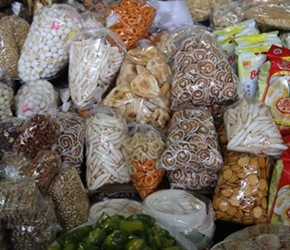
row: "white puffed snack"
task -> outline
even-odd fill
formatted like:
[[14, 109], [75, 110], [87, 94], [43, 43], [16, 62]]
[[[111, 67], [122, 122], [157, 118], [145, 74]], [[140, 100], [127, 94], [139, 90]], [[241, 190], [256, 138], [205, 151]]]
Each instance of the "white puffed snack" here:
[[89, 29], [82, 32], [73, 39], [70, 47], [69, 60], [69, 86], [71, 90], [71, 97], [77, 108], [81, 109], [102, 101], [102, 95], [105, 93], [116, 77], [122, 63], [126, 50], [120, 39], [111, 31], [104, 29]]
[[47, 79], [55, 76], [68, 64], [68, 40], [73, 37], [76, 31], [80, 28], [79, 15], [75, 9], [65, 4], [53, 4], [40, 8], [35, 14], [21, 53], [18, 63], [19, 76], [22, 81], [26, 82], [30, 80]]
[[227, 149], [232, 151], [245, 152], [257, 154], [261, 153], [272, 156], [279, 156], [288, 147], [283, 142], [282, 137], [267, 108], [261, 101], [251, 101], [244, 98], [227, 110], [224, 115], [224, 121], [228, 142]]
[[46, 80], [36, 80], [38, 81], [33, 81], [25, 83], [20, 88], [15, 97], [16, 115], [20, 118], [28, 118], [35, 114], [45, 114], [55, 110], [57, 108], [59, 101], [59, 97], [58, 93], [50, 82]]
[[86, 165], [87, 169], [86, 179], [89, 190], [95, 190], [106, 184], [121, 183], [127, 183], [130, 181], [130, 177], [124, 156], [125, 154], [123, 147], [123, 143], [126, 137], [127, 131], [126, 121], [116, 112], [110, 108], [102, 107], [102, 110], [99, 106], [99, 109], [93, 111], [89, 114], [85, 124], [85, 134], [86, 156]]

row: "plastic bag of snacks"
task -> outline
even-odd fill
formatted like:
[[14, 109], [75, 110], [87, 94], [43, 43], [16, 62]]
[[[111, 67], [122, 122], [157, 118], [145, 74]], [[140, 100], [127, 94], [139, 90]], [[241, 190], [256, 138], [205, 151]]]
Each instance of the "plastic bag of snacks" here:
[[60, 133], [60, 127], [58, 123], [54, 119], [47, 115], [37, 114], [31, 117], [25, 124], [25, 126], [21, 129], [21, 133], [15, 141], [13, 145], [13, 151], [18, 153], [22, 152], [33, 159], [41, 149], [48, 149], [52, 147], [56, 143]]
[[229, 150], [258, 154], [262, 153], [267, 155], [278, 156], [287, 148], [282, 139], [282, 137], [268, 109], [265, 104], [256, 99], [244, 98], [229, 107], [229, 108], [224, 114], [224, 122], [228, 141], [227, 148]]
[[281, 129], [289, 129], [290, 119], [290, 113], [288, 109], [289, 95], [290, 68], [288, 60], [284, 60], [290, 55], [290, 50], [283, 47], [272, 45], [267, 54], [267, 61], [261, 66], [258, 81], [258, 91], [257, 96], [268, 108], [277, 126]]
[[104, 105], [116, 108], [124, 115], [127, 122], [142, 122], [150, 124], [157, 128], [164, 129], [166, 126], [170, 118], [170, 85], [171, 71], [169, 67], [158, 52], [157, 47], [153, 46], [144, 46], [128, 51], [127, 55], [121, 67], [116, 83], [117, 86], [110, 92], [104, 100]]
[[45, 78], [50, 78], [55, 76], [67, 65], [69, 48], [68, 43], [69, 39], [73, 37], [80, 27], [79, 15], [75, 9], [65, 4], [52, 4], [41, 8], [40, 8], [34, 16], [31, 26], [19, 58], [18, 65], [19, 77], [25, 82], [32, 80], [37, 80]]
[[52, 200], [49, 196], [45, 196], [43, 208], [36, 214], [30, 214], [23, 216], [12, 216], [6, 219], [5, 224], [6, 228], [8, 228], [10, 232], [10, 239], [13, 249], [28, 249], [26, 250], [45, 249], [54, 240], [57, 234], [61, 229], [59, 225], [56, 217], [54, 205]]
[[127, 138], [124, 143], [124, 148], [127, 154], [127, 164], [131, 178], [132, 183], [142, 199], [146, 198], [147, 196], [155, 191], [162, 180], [164, 175], [164, 169], [157, 169], [156, 166], [157, 161], [160, 157], [165, 147], [164, 140], [164, 136], [158, 131], [149, 125], [142, 125], [132, 124], [129, 128], [129, 133]]
[[166, 147], [159, 160], [156, 167], [165, 169], [172, 187], [178, 187], [192, 190], [196, 190], [214, 187], [216, 183], [218, 174], [221, 170], [223, 166], [223, 160], [219, 150], [217, 134], [214, 125], [212, 116], [206, 108], [188, 106], [179, 108], [173, 115], [170, 121], [167, 132]]
[[288, 226], [290, 225], [290, 213], [289, 215], [290, 207], [290, 190], [289, 186], [290, 168], [290, 152], [289, 148], [285, 151], [284, 151], [278, 161], [276, 162], [271, 178], [269, 197], [268, 210], [268, 221], [272, 224], [282, 224]]
[[8, 117], [12, 117], [12, 110], [11, 110], [14, 99], [14, 93], [13, 84], [10, 78], [6, 73], [3, 68], [0, 68], [0, 114], [0, 121]]
[[208, 0], [186, 0], [189, 10], [194, 21], [199, 22], [205, 21], [209, 19], [213, 7], [217, 4], [222, 4], [230, 2], [232, 0], [214, 0], [216, 1]]
[[158, 221], [173, 228], [178, 232], [182, 234], [193, 243], [199, 249], [205, 249], [211, 245], [215, 229], [214, 219], [215, 219], [213, 208], [209, 199], [200, 195], [194, 195], [184, 190], [165, 189], [157, 191], [149, 195], [143, 202], [144, 211], [153, 217]]
[[71, 90], [71, 98], [78, 109], [84, 109], [96, 103], [101, 103], [103, 95], [113, 83], [121, 66], [126, 50], [122, 42], [112, 31], [104, 29], [90, 29], [79, 33], [77, 36], [72, 39], [70, 47], [69, 60], [69, 86]]
[[26, 176], [30, 176], [34, 178], [37, 186], [42, 194], [46, 193], [46, 192], [48, 188], [51, 183], [54, 176], [58, 170], [61, 164], [61, 160], [59, 155], [55, 151], [49, 150], [40, 150], [29, 164], [21, 166], [20, 173]]
[[52, 148], [60, 155], [62, 162], [65, 162], [73, 164], [80, 167], [83, 162], [84, 142], [85, 127], [85, 123], [84, 119], [77, 114], [72, 112], [65, 113], [56, 113], [55, 117], [60, 126], [60, 135], [57, 140], [56, 144]]
[[59, 102], [59, 96], [57, 92], [52, 84], [46, 80], [38, 80], [29, 82], [22, 84], [15, 97], [16, 115], [20, 118], [26, 119], [36, 114], [46, 114], [50, 112], [55, 112], [58, 106]]
[[1, 140], [0, 147], [0, 154], [3, 153], [10, 151], [12, 151], [13, 145], [15, 141], [19, 136], [21, 133], [21, 129], [25, 122], [24, 120], [14, 117], [10, 117], [12, 118], [8, 118], [2, 121], [0, 121], [0, 142]]
[[211, 12], [210, 17], [210, 23], [213, 29], [218, 29], [228, 27], [244, 20], [244, 12], [242, 6], [242, 4], [236, 1], [232, 1], [227, 3], [215, 5]]
[[68, 231], [86, 222], [88, 217], [90, 204], [85, 189], [81, 180], [78, 172], [75, 166], [63, 163], [57, 174], [54, 177], [48, 189], [48, 193], [51, 197], [54, 203], [56, 215], [63, 230]]
[[86, 179], [89, 190], [95, 190], [106, 184], [121, 183], [127, 183], [131, 180], [125, 159], [124, 142], [128, 129], [125, 121], [118, 111], [107, 107], [100, 106], [87, 115], [85, 125], [85, 135], [86, 157]]
[[176, 110], [181, 104], [208, 105], [227, 105], [235, 102], [242, 93], [240, 84], [229, 63], [220, 47], [216, 41], [214, 35], [205, 29], [198, 26], [192, 26], [192, 27], [182, 29], [173, 34], [174, 38], [173, 43], [176, 48], [172, 62], [172, 74], [173, 72], [171, 94], [172, 92], [172, 102], [171, 109]]
[[1, 51], [0, 62], [0, 66], [4, 68], [8, 75], [13, 78], [17, 78], [18, 76], [17, 63], [18, 63], [19, 55], [17, 44], [13, 33], [13, 29], [6, 24], [5, 22], [1, 22], [1, 19], [0, 21], [0, 40], [1, 42], [0, 47]]
[[156, 4], [152, 1], [125, 0], [121, 0], [117, 5], [113, 5], [106, 10], [106, 24], [107, 28], [113, 31], [124, 43], [127, 49], [132, 49], [137, 42], [146, 36], [148, 31], [151, 26], [156, 13]]
[[290, 227], [285, 226], [281, 225], [273, 225], [268, 223], [256, 224], [258, 225], [249, 226], [241, 230], [235, 232], [226, 237], [224, 241], [218, 243], [211, 248], [213, 250], [221, 250], [236, 249], [240, 250], [245, 249], [272, 249], [281, 250], [288, 249], [290, 244], [289, 234], [290, 232]]
[[217, 219], [225, 220], [245, 224], [264, 223], [267, 219], [267, 213], [269, 181], [271, 166], [271, 162], [269, 156], [260, 154], [256, 155], [254, 154], [241, 152], [227, 151], [224, 158], [225, 165], [219, 177], [215, 190], [213, 198], [213, 205]]
[[290, 14], [289, 9], [290, 5], [288, 1], [283, 1], [280, 3], [265, 3], [257, 4], [246, 6], [245, 10], [244, 11], [246, 20], [247, 19], [254, 19], [257, 23], [258, 24], [260, 29], [263, 30], [272, 30], [276, 29], [281, 30], [290, 30], [290, 20], [289, 22]]
[[0, 218], [2, 219], [9, 218], [20, 215], [24, 216], [28, 214], [35, 214], [39, 212], [43, 208], [44, 202], [43, 197], [37, 187], [35, 182], [33, 178], [29, 177], [21, 177], [18, 170], [14, 166], [8, 165], [0, 165], [0, 174], [1, 178], [0, 185], [0, 195], [1, 199], [0, 210]]

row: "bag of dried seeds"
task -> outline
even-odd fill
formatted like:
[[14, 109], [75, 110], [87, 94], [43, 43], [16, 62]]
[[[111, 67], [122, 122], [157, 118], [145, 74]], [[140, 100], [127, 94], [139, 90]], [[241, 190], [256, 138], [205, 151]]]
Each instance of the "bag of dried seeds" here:
[[48, 189], [48, 194], [52, 199], [54, 203], [57, 219], [58, 219], [63, 230], [66, 231], [70, 230], [86, 222], [89, 214], [89, 206], [90, 208], [89, 200], [81, 179], [77, 170], [75, 166], [63, 163], [57, 174], [54, 177]]

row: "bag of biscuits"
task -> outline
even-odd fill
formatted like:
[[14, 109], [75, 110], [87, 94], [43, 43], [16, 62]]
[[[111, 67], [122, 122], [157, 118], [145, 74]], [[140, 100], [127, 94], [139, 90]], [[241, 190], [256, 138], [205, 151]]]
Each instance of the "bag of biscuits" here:
[[247, 224], [252, 224], [263, 223], [267, 221], [267, 212], [269, 181], [271, 166], [271, 161], [269, 156], [261, 154], [243, 153], [244, 152], [227, 151], [224, 158], [224, 167], [221, 173], [220, 173], [213, 197], [213, 205], [215, 213], [217, 219], [229, 221], [237, 223]]
[[171, 76], [171, 69], [160, 54], [156, 46], [150, 45], [129, 50], [121, 66], [119, 74], [116, 81], [116, 85], [106, 97], [103, 102], [104, 105], [114, 108], [117, 108], [124, 116], [127, 122], [138, 122], [150, 124], [159, 129], [165, 129], [170, 119], [170, 90], [171, 86], [170, 82]]

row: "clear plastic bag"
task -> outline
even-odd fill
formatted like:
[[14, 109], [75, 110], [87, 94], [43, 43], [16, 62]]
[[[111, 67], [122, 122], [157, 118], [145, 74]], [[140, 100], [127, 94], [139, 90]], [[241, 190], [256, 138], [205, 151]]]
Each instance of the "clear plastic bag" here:
[[223, 159], [219, 151], [217, 133], [215, 129], [212, 116], [206, 108], [187, 106], [179, 108], [173, 115], [167, 131], [166, 147], [157, 164], [157, 167], [165, 169], [169, 178], [170, 183], [172, 187], [176, 187], [193, 190], [205, 189], [214, 187], [216, 183], [218, 173], [220, 172], [223, 166]]
[[193, 27], [181, 29], [174, 34], [172, 34], [173, 38], [173, 43], [176, 48], [174, 52], [172, 63], [172, 89], [171, 87], [172, 101], [171, 108], [175, 111], [181, 104], [208, 105], [227, 105], [233, 103], [238, 100], [239, 96], [243, 94], [241, 88], [238, 78], [233, 71], [224, 53], [218, 44], [213, 34], [205, 29], [198, 26], [191, 26]]
[[61, 164], [61, 160], [60, 157], [57, 152], [50, 150], [40, 150], [29, 164], [23, 165], [21, 166], [20, 173], [26, 176], [30, 176], [34, 178], [37, 186], [42, 194], [46, 193], [48, 188], [52, 181]]
[[262, 30], [290, 30], [290, 5], [288, 1], [283, 1], [279, 3], [263, 3], [251, 5], [246, 6], [244, 9], [245, 18], [248, 19], [254, 19]]
[[210, 245], [214, 235], [215, 227], [214, 222], [215, 218], [213, 209], [210, 200], [204, 196], [198, 195], [194, 195], [184, 190], [166, 189], [168, 190], [159, 190], [148, 196], [146, 198], [143, 202], [144, 211], [155, 218], [159, 222], [172, 228], [183, 235], [199, 249], [204, 249]]
[[96, 103], [100, 103], [102, 101], [103, 95], [113, 83], [121, 66], [126, 50], [119, 38], [111, 31], [104, 29], [89, 29], [80, 33], [71, 40], [69, 58], [69, 85], [71, 92], [71, 98], [78, 109], [84, 109]]
[[56, 143], [58, 138], [60, 134], [60, 127], [58, 123], [54, 119], [47, 115], [38, 114], [34, 115], [26, 122], [24, 127], [23, 127], [19, 136], [15, 141], [13, 145], [13, 151], [17, 153], [22, 152], [31, 158], [34, 158], [38, 152], [43, 149], [49, 149]]
[[262, 153], [267, 155], [278, 156], [287, 148], [282, 139], [282, 137], [266, 105], [257, 99], [243, 98], [231, 106], [229, 108], [224, 114], [224, 122], [228, 141], [227, 148], [228, 150], [258, 154]]
[[12, 111], [11, 109], [13, 101], [14, 93], [12, 88], [8, 85], [4, 83], [0, 82], [0, 104], [1, 102], [0, 109], [0, 121], [4, 120], [5, 118], [12, 117]]
[[21, 133], [22, 126], [24, 126], [25, 122], [24, 120], [15, 117], [11, 117], [6, 119], [2, 121], [0, 121], [0, 142], [1, 140], [0, 147], [0, 154], [3, 153], [7, 152], [12, 151], [13, 145], [14, 143]]
[[127, 154], [127, 164], [131, 178], [132, 183], [142, 199], [146, 198], [147, 196], [155, 191], [162, 180], [165, 172], [163, 169], [157, 169], [156, 166], [157, 161], [160, 157], [165, 147], [164, 139], [164, 135], [149, 125], [142, 125], [132, 124], [129, 129], [129, 133], [128, 136], [124, 142], [124, 148]]
[[74, 36], [76, 31], [80, 29], [81, 25], [79, 21], [80, 17], [76, 9], [66, 4], [53, 4], [46, 6], [44, 6], [35, 13], [31, 26], [19, 58], [18, 65], [19, 76], [21, 80], [25, 82], [33, 80], [45, 79], [55, 77], [68, 63], [68, 51], [69, 53], [68, 41]]
[[34, 179], [30, 177], [21, 177], [18, 170], [14, 166], [4, 165], [0, 165], [0, 177], [4, 179], [0, 181], [0, 196], [1, 200], [0, 211], [0, 218], [4, 219], [6, 218], [10, 218], [14, 216], [25, 216], [29, 214], [35, 214], [39, 212], [43, 207], [44, 203], [44, 199], [36, 185]]
[[216, 4], [222, 4], [230, 2], [232, 0], [214, 0], [216, 1], [208, 0], [186, 0], [190, 12], [193, 20], [196, 22], [200, 22], [208, 20], [210, 18], [210, 14], [212, 9], [215, 5]]
[[28, 82], [22, 85], [15, 96], [15, 101], [16, 113], [17, 117], [21, 118], [26, 119], [36, 114], [45, 114], [53, 112], [57, 109], [58, 105], [60, 102], [58, 93], [50, 82], [46, 80], [39, 80]]
[[124, 147], [124, 141], [126, 137], [128, 129], [125, 121], [118, 111], [104, 106], [100, 106], [93, 110], [86, 116], [85, 131], [86, 159], [86, 180], [89, 190], [95, 190], [106, 184], [121, 183], [127, 183], [130, 181], [130, 177], [126, 162]]
[[48, 189], [48, 193], [51, 197], [54, 203], [56, 215], [61, 227], [64, 231], [68, 231], [78, 226], [87, 221], [89, 213], [89, 209], [90, 205], [88, 197], [83, 185], [82, 181], [76, 168], [74, 165], [70, 165], [64, 162], [58, 172], [53, 179]]
[[66, 162], [70, 164], [74, 164], [79, 167], [80, 167], [83, 162], [84, 144], [85, 123], [84, 119], [77, 114], [72, 112], [65, 113], [56, 113], [55, 117], [60, 126], [60, 135], [56, 143], [52, 148], [60, 155], [62, 162]]
[[132, 49], [137, 43], [139, 41], [146, 36], [148, 31], [151, 26], [156, 13], [156, 5], [153, 1], [131, 0], [121, 0], [117, 5], [113, 5], [106, 10], [106, 24], [107, 28], [111, 30], [123, 41], [125, 45], [127, 50]]
[[240, 3], [236, 1], [230, 1], [232, 2], [227, 2], [229, 3], [215, 5], [213, 9], [211, 10], [210, 19], [210, 26], [214, 29], [218, 29], [228, 27], [244, 20], [245, 19], [244, 15], [244, 11], [241, 3]]
[[249, 224], [253, 224], [266, 222], [267, 218], [267, 213], [269, 182], [271, 167], [271, 161], [269, 156], [260, 154], [258, 155], [242, 152], [227, 151], [224, 157], [225, 165], [219, 177], [215, 190], [213, 198], [213, 206], [217, 219], [235, 222], [248, 225]]
[[129, 50], [122, 65], [116, 82], [117, 86], [113, 88], [103, 101], [104, 105], [111, 107], [116, 108], [124, 115], [127, 122], [138, 122], [150, 124], [159, 129], [165, 129], [170, 118], [170, 86], [171, 71], [168, 65], [159, 53], [157, 47], [153, 46], [147, 46]]

